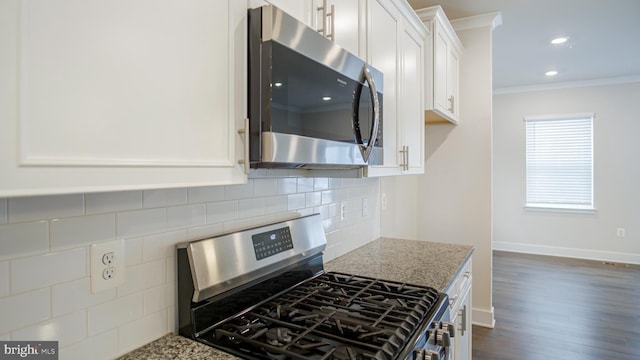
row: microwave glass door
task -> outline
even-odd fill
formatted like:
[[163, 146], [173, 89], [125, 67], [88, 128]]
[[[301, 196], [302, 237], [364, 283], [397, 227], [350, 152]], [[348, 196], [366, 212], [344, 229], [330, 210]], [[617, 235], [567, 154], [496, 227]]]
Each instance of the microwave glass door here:
[[[270, 123], [263, 124], [265, 130], [279, 133], [283, 133], [356, 144], [356, 139], [353, 123], [354, 108], [353, 104], [355, 91], [358, 87], [358, 81], [345, 76], [334, 70], [277, 43], [272, 42], [271, 94], [271, 110]], [[367, 81], [363, 81], [358, 108], [360, 131], [363, 143], [368, 144], [373, 124], [373, 102]], [[375, 139], [377, 146], [382, 146], [382, 139]], [[382, 93], [377, 93], [381, 102]]]

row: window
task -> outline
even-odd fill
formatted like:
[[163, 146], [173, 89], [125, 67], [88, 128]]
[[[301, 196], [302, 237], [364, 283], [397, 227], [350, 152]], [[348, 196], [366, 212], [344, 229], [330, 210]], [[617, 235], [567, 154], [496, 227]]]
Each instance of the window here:
[[593, 113], [581, 114], [538, 116], [525, 117], [526, 131], [526, 207], [535, 208], [543, 208], [589, 210], [594, 210], [593, 193]]

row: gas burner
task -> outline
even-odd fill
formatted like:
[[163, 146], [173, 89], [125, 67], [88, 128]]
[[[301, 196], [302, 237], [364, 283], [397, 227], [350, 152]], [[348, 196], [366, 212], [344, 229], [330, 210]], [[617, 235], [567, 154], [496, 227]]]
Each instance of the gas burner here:
[[358, 356], [355, 350], [354, 351], [351, 347], [345, 346], [337, 346], [331, 355], [331, 359], [340, 360], [354, 360], [362, 358]]
[[281, 346], [292, 341], [291, 331], [287, 328], [282, 327], [270, 328], [266, 333], [266, 338], [267, 338], [266, 342], [274, 346]]

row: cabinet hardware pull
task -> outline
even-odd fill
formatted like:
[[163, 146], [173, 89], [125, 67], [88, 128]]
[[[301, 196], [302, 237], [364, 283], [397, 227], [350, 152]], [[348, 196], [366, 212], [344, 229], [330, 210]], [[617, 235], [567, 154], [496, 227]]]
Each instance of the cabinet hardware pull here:
[[462, 309], [460, 311], [461, 324], [460, 331], [460, 335], [463, 336], [467, 329], [466, 326], [467, 320], [466, 322], [467, 312], [467, 305], [463, 305]]
[[406, 146], [406, 150], [405, 152], [406, 156], [405, 167], [405, 171], [408, 171], [409, 169], [409, 148], [410, 147]]
[[249, 173], [249, 168], [250, 164], [249, 155], [249, 118], [244, 118], [244, 128], [236, 130], [239, 135], [243, 136], [244, 144], [244, 150], [243, 159], [239, 160], [238, 159], [238, 163], [244, 165], [244, 172], [247, 176]]
[[320, 28], [316, 31], [326, 37], [327, 35], [327, 0], [323, 0], [322, 6], [318, 7], [317, 11], [321, 12], [322, 22], [322, 27]]
[[328, 17], [331, 17], [331, 21], [330, 34], [327, 35], [327, 39], [328, 38], [333, 41], [335, 41], [335, 5], [331, 5], [331, 11], [326, 15], [328, 20]]

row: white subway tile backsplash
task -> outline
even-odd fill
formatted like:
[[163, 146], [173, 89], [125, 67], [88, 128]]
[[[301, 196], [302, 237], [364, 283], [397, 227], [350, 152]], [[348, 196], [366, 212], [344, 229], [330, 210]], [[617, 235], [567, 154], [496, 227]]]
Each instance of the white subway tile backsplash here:
[[187, 205], [167, 208], [167, 230], [181, 228], [204, 225], [206, 222], [206, 204], [198, 204], [196, 205]]
[[85, 340], [76, 344], [66, 347], [60, 347], [60, 359], [71, 360], [85, 360], [89, 359], [96, 360], [105, 360], [114, 359], [118, 354], [118, 331], [116, 330], [103, 333]]
[[7, 222], [7, 199], [1, 198], [0, 199], [0, 225], [8, 223]]
[[142, 191], [121, 191], [119, 192], [95, 193], [85, 194], [86, 210], [85, 208], [86, 214], [93, 214], [114, 212], [134, 210], [142, 209]]
[[188, 239], [191, 240], [207, 237], [215, 234], [219, 234], [223, 232], [224, 228], [223, 223], [216, 223], [212, 224], [193, 228], [188, 229]]
[[116, 295], [116, 289], [107, 290], [94, 294], [91, 291], [90, 278], [86, 277], [81, 279], [56, 285], [52, 287], [52, 309], [54, 317], [70, 313], [96, 305], [104, 303], [115, 299]]
[[167, 285], [163, 285], [149, 289], [144, 292], [144, 314], [145, 316], [159, 311], [167, 308], [167, 304], [166, 289]]
[[14, 260], [10, 261], [11, 279], [11, 292], [14, 294], [77, 279], [88, 276], [87, 267], [87, 250], [85, 247], [71, 250]]
[[253, 195], [253, 180], [249, 179], [246, 184], [224, 186], [224, 200], [233, 200], [251, 198]]
[[321, 196], [321, 202], [323, 205], [332, 203], [336, 202], [335, 194], [334, 190], [328, 190], [326, 191], [322, 191]]
[[81, 341], [87, 337], [87, 314], [86, 310], [81, 310], [76, 312], [49, 320], [42, 323], [13, 332], [11, 335], [12, 340], [17, 341], [58, 341], [60, 348]]
[[139, 264], [142, 262], [142, 250], [143, 238], [129, 238], [124, 240], [125, 248], [125, 265], [127, 267]]
[[187, 188], [173, 188], [171, 189], [161, 189], [143, 190], [143, 208], [153, 208], [183, 205], [187, 203]]
[[288, 211], [288, 196], [283, 195], [281, 196], [277, 196], [273, 197], [265, 198], [265, 214], [273, 214]]
[[49, 250], [49, 225], [48, 221], [40, 221], [36, 222], [2, 225], [0, 225], [0, 260], [8, 259], [30, 255], [45, 253]]
[[51, 297], [49, 288], [45, 288], [39, 290], [18, 295], [8, 297], [0, 299], [0, 307], [2, 314], [2, 321], [0, 321], [0, 334], [8, 332], [49, 319], [51, 314]]
[[[379, 234], [374, 216], [360, 217], [361, 197], [368, 196], [371, 215], [377, 213], [379, 179], [306, 178], [308, 172], [300, 170], [288, 171], [262, 171], [262, 176], [251, 177], [246, 185], [200, 187], [163, 190], [129, 191], [30, 198], [0, 199], [0, 340], [11, 340], [11, 336], [47, 339], [60, 335], [62, 359], [111, 359], [177, 329], [175, 243], [313, 213], [320, 213], [330, 243], [325, 253], [325, 259], [331, 259]], [[127, 269], [125, 283], [118, 288], [91, 294], [86, 245], [115, 238], [125, 239], [125, 265]], [[346, 221], [339, 221], [339, 204], [347, 202]]]
[[117, 237], [120, 238], [130, 237], [163, 232], [166, 227], [166, 209], [163, 208], [155, 209], [141, 210], [119, 213], [117, 215]]
[[104, 214], [51, 220], [51, 229], [50, 246], [52, 250], [76, 246], [88, 245], [93, 243], [111, 240], [115, 239], [116, 233], [116, 229], [115, 214]]
[[125, 353], [135, 349], [140, 346], [139, 344], [147, 343], [160, 337], [168, 333], [167, 326], [167, 315], [166, 309], [147, 316], [141, 319], [131, 322], [120, 327], [118, 333], [119, 353]]
[[113, 329], [128, 322], [142, 318], [143, 314], [143, 293], [137, 293], [132, 295], [118, 298], [113, 301], [109, 302], [89, 308], [88, 313], [88, 329], [91, 336]]
[[329, 189], [329, 179], [327, 178], [314, 178], [314, 190], [318, 191], [319, 190], [325, 190]]
[[163, 259], [169, 256], [173, 256], [175, 253], [175, 246], [176, 244], [187, 240], [187, 230], [179, 230], [156, 235], [146, 236], [143, 239], [143, 247], [142, 251], [143, 255], [143, 262], [148, 262], [154, 260]]
[[127, 268], [125, 283], [117, 288], [117, 296], [122, 297], [134, 293], [142, 291], [161, 284], [165, 282], [165, 277], [166, 273], [165, 269], [166, 261], [164, 257], [162, 259]]
[[207, 206], [207, 223], [216, 223], [233, 220], [238, 217], [238, 201], [220, 201], [222, 202], [208, 203]]
[[207, 187], [197, 187], [188, 189], [188, 203], [192, 204], [199, 203], [204, 203], [224, 200], [224, 187], [220, 186], [211, 186]]
[[321, 205], [322, 201], [321, 192], [310, 192], [305, 194], [306, 198], [306, 207], [313, 207]]
[[265, 211], [265, 202], [263, 198], [258, 198], [254, 199], [247, 199], [238, 201], [238, 218], [242, 219], [245, 218], [255, 217], [259, 216], [264, 215]]
[[301, 209], [305, 207], [306, 199], [306, 197], [304, 193], [300, 194], [294, 194], [288, 195], [288, 210], [296, 210]]
[[56, 218], [79, 216], [84, 214], [84, 194], [71, 194], [67, 195], [39, 196], [11, 198], [8, 199], [8, 222], [13, 223]]
[[297, 179], [297, 192], [307, 192], [314, 191], [314, 178], [304, 178], [302, 177]]
[[277, 189], [278, 191], [277, 183], [277, 179], [273, 178], [266, 178], [262, 179], [254, 179], [253, 181], [254, 185], [253, 194], [254, 197], [259, 197], [272, 196], [277, 195]]
[[0, 297], [8, 296], [10, 294], [9, 277], [9, 263], [7, 262], [0, 262]]
[[277, 193], [281, 195], [289, 194], [293, 194], [297, 192], [297, 179], [295, 178], [278, 178], [277, 181]]

